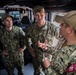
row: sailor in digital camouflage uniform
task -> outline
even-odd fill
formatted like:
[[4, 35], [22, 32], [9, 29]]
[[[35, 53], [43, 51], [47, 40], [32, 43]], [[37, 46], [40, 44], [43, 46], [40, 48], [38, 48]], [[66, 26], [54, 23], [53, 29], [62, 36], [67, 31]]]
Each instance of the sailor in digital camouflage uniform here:
[[[34, 8], [34, 15], [36, 22], [30, 27], [26, 37], [28, 37], [28, 48], [33, 58], [34, 71], [34, 75], [38, 75], [42, 74], [42, 71], [44, 71], [44, 74], [49, 75], [48, 71], [47, 73], [47, 69], [44, 65], [43, 67], [43, 62], [46, 57], [47, 57], [50, 62], [51, 60], [51, 56], [52, 58], [51, 53], [53, 52], [52, 49], [51, 49], [54, 37], [54, 29], [55, 31], [53, 24], [52, 26], [50, 22], [45, 20], [45, 14], [46, 16], [44, 8], [41, 6], [37, 6], [35, 7]], [[39, 46], [38, 48], [38, 44], [39, 42], [43, 42], [41, 43], [46, 42], [48, 45], [48, 47], [46, 51], [45, 52], [43, 48], [42, 50]], [[32, 47], [30, 47], [31, 45], [29, 44], [32, 44]], [[48, 67], [50, 65], [49, 63]]]
[[55, 52], [54, 54], [53, 52], [53, 57], [51, 63], [50, 69], [47, 70], [50, 72], [50, 75], [76, 75], [76, 11], [71, 11], [67, 13], [64, 17], [59, 17], [61, 16], [57, 17], [60, 18], [60, 21], [57, 21], [61, 23], [60, 25], [61, 29], [60, 27], [60, 33], [65, 39], [65, 41], [62, 46], [60, 50]]
[[1, 56], [2, 54], [2, 62], [4, 63], [5, 67], [5, 68], [7, 71], [8, 75], [14, 75], [14, 71], [13, 73], [15, 67], [16, 69], [17, 67], [18, 73], [18, 75], [23, 75], [24, 60], [23, 56], [24, 54], [23, 53], [25, 46], [24, 47], [25, 42], [24, 44], [25, 34], [22, 29], [16, 26], [13, 26], [13, 24], [12, 17], [8, 14], [4, 14], [1, 19], [3, 24], [3, 28], [0, 28], [0, 41], [2, 45], [2, 48], [0, 50]]

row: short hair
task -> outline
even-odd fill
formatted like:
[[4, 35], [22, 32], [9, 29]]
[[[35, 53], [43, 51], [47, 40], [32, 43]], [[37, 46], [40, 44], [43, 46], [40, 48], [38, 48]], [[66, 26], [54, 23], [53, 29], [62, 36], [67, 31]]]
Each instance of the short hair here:
[[3, 14], [3, 15], [1, 19], [1, 21], [4, 21], [7, 17], [11, 17], [12, 18], [12, 16], [11, 16], [7, 13]]
[[43, 6], [38, 5], [34, 7], [33, 10], [34, 14], [38, 12], [42, 13], [46, 11], [45, 10]]

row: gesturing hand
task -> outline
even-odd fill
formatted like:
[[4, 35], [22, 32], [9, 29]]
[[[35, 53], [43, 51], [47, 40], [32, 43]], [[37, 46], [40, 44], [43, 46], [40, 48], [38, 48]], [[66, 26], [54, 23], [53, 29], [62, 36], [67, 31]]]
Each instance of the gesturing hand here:
[[44, 43], [40, 43], [42, 42], [38, 41], [38, 46], [39, 47], [43, 50], [47, 50], [47, 40], [45, 40]]

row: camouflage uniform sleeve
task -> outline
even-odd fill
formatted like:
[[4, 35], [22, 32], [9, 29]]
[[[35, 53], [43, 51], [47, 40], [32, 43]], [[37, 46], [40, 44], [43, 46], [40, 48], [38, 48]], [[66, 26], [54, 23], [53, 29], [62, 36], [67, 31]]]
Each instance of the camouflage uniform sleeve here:
[[[51, 23], [47, 23], [47, 26], [49, 26], [47, 27], [48, 28], [47, 30], [49, 31], [47, 32], [47, 36], [45, 36], [45, 38], [47, 40], [47, 50], [46, 50], [43, 52], [43, 61], [45, 58], [48, 58], [49, 61], [51, 61], [52, 58], [52, 54], [54, 50], [53, 51], [52, 44], [53, 44], [54, 34], [55, 33], [55, 30], [53, 25], [51, 25]], [[49, 27], [49, 28], [48, 27]]]
[[[28, 30], [25, 36], [26, 40], [25, 38], [26, 42], [26, 45], [29, 50], [31, 46], [32, 48], [32, 43], [31, 39], [32, 33], [31, 33], [34, 26], [35, 25], [30, 25], [32, 26], [29, 26]], [[29, 46], [29, 44], [30, 44], [30, 45]]]
[[52, 47], [53, 42], [54, 38], [55, 29], [53, 25], [52, 26], [50, 22], [49, 29], [47, 30], [49, 30], [47, 34], [46, 39], [48, 43], [47, 44], [47, 50], [45, 51], [50, 51], [48, 52], [52, 54], [53, 51], [51, 50], [53, 50]]
[[64, 48], [63, 48], [55, 53], [54, 57], [52, 61], [53, 65], [52, 67], [54, 71], [60, 74], [62, 74], [66, 73], [66, 68], [67, 70], [68, 66], [72, 65], [71, 64], [76, 62], [76, 53], [75, 55], [76, 51], [73, 52], [74, 49], [66, 47]]
[[25, 36], [25, 32], [21, 29], [23, 28], [19, 28], [19, 32], [20, 40], [20, 47], [25, 49], [26, 48], [25, 44], [26, 46]]

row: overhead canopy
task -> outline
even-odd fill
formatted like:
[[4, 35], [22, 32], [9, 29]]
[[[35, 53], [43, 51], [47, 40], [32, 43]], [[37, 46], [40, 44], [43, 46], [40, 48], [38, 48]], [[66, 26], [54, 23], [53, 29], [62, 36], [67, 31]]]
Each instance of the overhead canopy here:
[[61, 9], [59, 8], [63, 9], [67, 9], [65, 10], [70, 9], [76, 9], [76, 0], [0, 0], [0, 7], [2, 7], [6, 5], [15, 5], [13, 4], [17, 5], [21, 5], [22, 6], [23, 5], [28, 6], [33, 8], [33, 7], [37, 5], [41, 5], [45, 7], [47, 9], [53, 9], [57, 8]]

